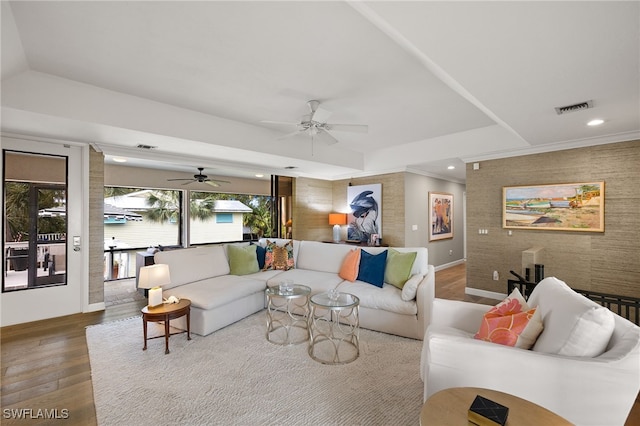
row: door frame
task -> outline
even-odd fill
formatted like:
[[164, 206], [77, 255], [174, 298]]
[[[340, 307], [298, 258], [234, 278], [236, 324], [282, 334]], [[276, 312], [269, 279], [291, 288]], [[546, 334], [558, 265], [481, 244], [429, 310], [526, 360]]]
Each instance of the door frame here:
[[[89, 305], [88, 300], [89, 283], [88, 276], [88, 207], [89, 156], [88, 152], [89, 146], [85, 144], [53, 142], [2, 136], [0, 144], [0, 150], [11, 150], [39, 154], [65, 156], [68, 162], [67, 175], [67, 195], [68, 223], [66, 243], [67, 247], [67, 285], [36, 288], [0, 293], [0, 303], [1, 309], [0, 326], [6, 326], [100, 309]], [[75, 236], [80, 237], [81, 244], [78, 251], [74, 250], [73, 240]], [[0, 167], [0, 175], [4, 178], [4, 163]]]

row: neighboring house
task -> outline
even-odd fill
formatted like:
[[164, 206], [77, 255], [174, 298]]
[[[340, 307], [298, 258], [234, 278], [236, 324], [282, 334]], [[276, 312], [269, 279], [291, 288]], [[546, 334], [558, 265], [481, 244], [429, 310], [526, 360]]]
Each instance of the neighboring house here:
[[[124, 195], [105, 198], [105, 210], [104, 235], [105, 241], [114, 240], [122, 245], [137, 248], [161, 245], [172, 245], [178, 243], [179, 229], [177, 221], [169, 220], [163, 223], [154, 222], [145, 218], [145, 212], [154, 207], [148, 206], [147, 199], [152, 190], [143, 190]], [[215, 200], [211, 218], [203, 221], [196, 219], [190, 220], [190, 244], [243, 240], [243, 214], [253, 212], [251, 208], [236, 200]], [[107, 215], [108, 211], [115, 213]]]

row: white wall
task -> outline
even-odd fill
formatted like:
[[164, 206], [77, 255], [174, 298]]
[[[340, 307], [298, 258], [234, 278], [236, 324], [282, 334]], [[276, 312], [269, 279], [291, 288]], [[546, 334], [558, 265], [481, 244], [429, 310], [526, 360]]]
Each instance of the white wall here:
[[[405, 246], [410, 247], [423, 246], [429, 249], [429, 263], [438, 266], [444, 265], [463, 260], [465, 255], [464, 248], [465, 227], [464, 222], [464, 206], [463, 199], [465, 195], [465, 185], [412, 173], [405, 173], [405, 221], [406, 225]], [[435, 192], [453, 193], [453, 238], [429, 242], [428, 238], [429, 216], [428, 195], [430, 191]], [[417, 230], [413, 231], [413, 225], [417, 225]]]

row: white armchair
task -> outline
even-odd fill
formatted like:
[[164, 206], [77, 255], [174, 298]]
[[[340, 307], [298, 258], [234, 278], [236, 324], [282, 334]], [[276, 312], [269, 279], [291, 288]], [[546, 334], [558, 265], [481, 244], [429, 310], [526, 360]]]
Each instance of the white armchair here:
[[[627, 418], [640, 389], [640, 327], [615, 314], [613, 332], [604, 353], [593, 357], [569, 356], [541, 352], [535, 345], [531, 351], [473, 339], [484, 315], [491, 306], [435, 298], [431, 325], [426, 331], [421, 362], [421, 377], [424, 382], [424, 399], [443, 389], [454, 387], [481, 387], [509, 393], [542, 406], [578, 425], [623, 425]], [[564, 299], [553, 292], [559, 288], [557, 283], [565, 284], [553, 277], [547, 285], [538, 285], [528, 302], [534, 308], [538, 302], [542, 311], [547, 343], [559, 318], [566, 323], [566, 314], [573, 300], [584, 306], [590, 303], [604, 309], [575, 292], [569, 290], [566, 295], [570, 299]], [[550, 311], [550, 296], [545, 300], [545, 290], [563, 305], [562, 314], [553, 316]]]

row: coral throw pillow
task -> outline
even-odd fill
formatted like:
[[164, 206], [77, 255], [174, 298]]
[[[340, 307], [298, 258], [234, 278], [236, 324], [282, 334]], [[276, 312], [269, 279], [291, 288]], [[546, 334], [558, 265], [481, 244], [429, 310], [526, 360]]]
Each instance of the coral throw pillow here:
[[542, 331], [543, 327], [539, 312], [534, 308], [529, 307], [517, 288], [501, 303], [490, 309], [484, 316], [479, 331], [475, 334], [474, 338], [508, 346], [518, 347], [524, 349], [530, 349], [534, 344], [537, 338]]
[[343, 261], [341, 268], [339, 272], [339, 276], [344, 279], [353, 282], [357, 279], [359, 268], [361, 253], [361, 248], [350, 250]]

